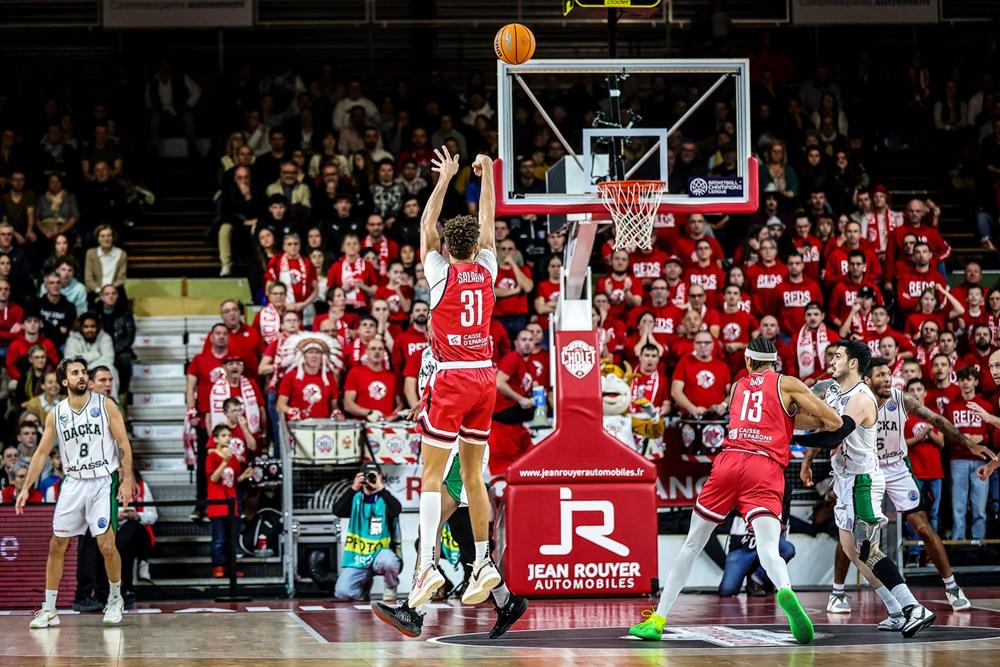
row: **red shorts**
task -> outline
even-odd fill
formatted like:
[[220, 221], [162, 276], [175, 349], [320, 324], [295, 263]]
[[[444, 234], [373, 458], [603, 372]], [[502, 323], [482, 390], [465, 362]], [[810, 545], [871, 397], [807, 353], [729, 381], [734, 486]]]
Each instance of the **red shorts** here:
[[713, 523], [721, 523], [734, 508], [741, 514], [749, 525], [755, 517], [764, 516], [781, 517], [785, 483], [783, 467], [768, 456], [729, 450], [724, 450], [713, 462], [711, 472], [696, 501], [694, 509], [701, 517]]
[[418, 418], [419, 430], [429, 444], [444, 447], [452, 447], [459, 438], [473, 444], [484, 445], [488, 443], [496, 395], [496, 372], [494, 367], [483, 368], [439, 369], [428, 384], [424, 407]]

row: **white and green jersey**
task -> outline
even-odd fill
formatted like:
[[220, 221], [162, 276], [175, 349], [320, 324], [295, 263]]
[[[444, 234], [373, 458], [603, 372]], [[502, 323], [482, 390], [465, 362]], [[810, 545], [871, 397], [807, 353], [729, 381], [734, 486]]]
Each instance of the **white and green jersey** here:
[[68, 398], [59, 402], [55, 408], [54, 417], [57, 436], [57, 443], [63, 463], [65, 475], [81, 479], [88, 479], [109, 476], [119, 469], [118, 449], [110, 430], [105, 396], [92, 392], [88, 392], [87, 399], [82, 409], [78, 411], [72, 408]]
[[892, 388], [890, 396], [878, 411], [877, 438], [877, 452], [879, 464], [884, 467], [905, 459], [908, 452], [906, 444], [904, 431], [908, 416], [906, 412], [903, 393], [900, 389]]
[[437, 370], [438, 362], [434, 356], [432, 347], [428, 346], [421, 351], [421, 362], [417, 377], [418, 385], [418, 397], [422, 397], [426, 387]]
[[[834, 473], [838, 475], [848, 475], [869, 474], [877, 470], [879, 466], [876, 438], [878, 429], [877, 419], [869, 428], [858, 424], [853, 432], [843, 440], [839, 449], [830, 459]], [[846, 391], [841, 391], [837, 384], [833, 384], [827, 391], [824, 401], [842, 416], [849, 401], [858, 394], [871, 401], [874, 407], [878, 408], [876, 399], [872, 391], [862, 380]]]

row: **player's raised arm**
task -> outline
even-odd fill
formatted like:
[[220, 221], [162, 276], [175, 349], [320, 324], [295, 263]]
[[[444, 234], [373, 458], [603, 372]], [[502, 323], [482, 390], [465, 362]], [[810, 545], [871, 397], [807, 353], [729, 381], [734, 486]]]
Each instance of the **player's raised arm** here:
[[779, 384], [782, 394], [798, 408], [795, 424], [797, 428], [804, 428], [828, 432], [835, 432], [843, 427], [843, 420], [833, 409], [817, 396], [799, 379], [788, 375], [783, 375]]
[[480, 225], [479, 245], [480, 249], [489, 249], [495, 253], [495, 211], [496, 207], [493, 174], [493, 161], [488, 155], [478, 154], [472, 166], [474, 173], [481, 178], [481, 191], [478, 216]]
[[15, 511], [17, 515], [22, 514], [31, 488], [35, 483], [49, 458], [49, 454], [53, 447], [56, 439], [55, 410], [51, 410], [46, 417], [45, 426], [40, 442], [30, 461], [26, 478], [23, 488], [16, 498]]
[[135, 494], [135, 483], [133, 477], [132, 451], [127, 431], [120, 411], [115, 401], [110, 398], [105, 398], [105, 408], [108, 415], [110, 432], [118, 448], [119, 454], [120, 472], [121, 470], [119, 493], [123, 506], [127, 507], [131, 502]]
[[[942, 433], [945, 438], [965, 447], [977, 457], [988, 460], [996, 460], [996, 456], [989, 448], [973, 442], [964, 434], [959, 431], [949, 420], [938, 414], [933, 412], [913, 398], [909, 394], [903, 393], [904, 407], [906, 412], [926, 421]], [[974, 403], [969, 404], [980, 411], [985, 414], [981, 407]]]
[[423, 263], [430, 251], [441, 251], [440, 235], [437, 228], [447, 189], [453, 176], [458, 172], [459, 155], [452, 156], [446, 147], [434, 150], [435, 156], [432, 160], [432, 171], [439, 173], [439, 178], [430, 195], [421, 217], [421, 230], [420, 258]]

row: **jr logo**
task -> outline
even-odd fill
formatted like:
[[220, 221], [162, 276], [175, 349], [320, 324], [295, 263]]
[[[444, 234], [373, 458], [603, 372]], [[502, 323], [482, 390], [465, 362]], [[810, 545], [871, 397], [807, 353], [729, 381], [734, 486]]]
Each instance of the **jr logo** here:
[[560, 544], [548, 544], [540, 546], [539, 550], [542, 555], [566, 555], [572, 552], [574, 527], [573, 512], [600, 512], [603, 517], [600, 524], [575, 527], [575, 533], [581, 537], [621, 557], [626, 557], [631, 553], [628, 546], [610, 538], [615, 526], [615, 509], [613, 504], [606, 500], [572, 500], [572, 492], [570, 488], [560, 487]]

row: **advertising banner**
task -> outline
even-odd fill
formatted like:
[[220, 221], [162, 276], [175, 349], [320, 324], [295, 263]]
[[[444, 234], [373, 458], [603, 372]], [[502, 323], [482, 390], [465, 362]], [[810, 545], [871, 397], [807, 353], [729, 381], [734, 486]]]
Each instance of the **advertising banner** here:
[[[13, 504], [0, 506], [0, 609], [37, 609], [44, 600], [47, 555], [52, 534], [52, 519], [55, 509], [55, 504], [27, 505], [23, 516], [16, 516]], [[73, 603], [76, 580], [76, 538], [73, 539], [67, 551], [58, 599], [61, 606], [69, 606]]]
[[895, 24], [938, 23], [938, 0], [792, 0], [792, 20], [795, 25], [876, 24]]

